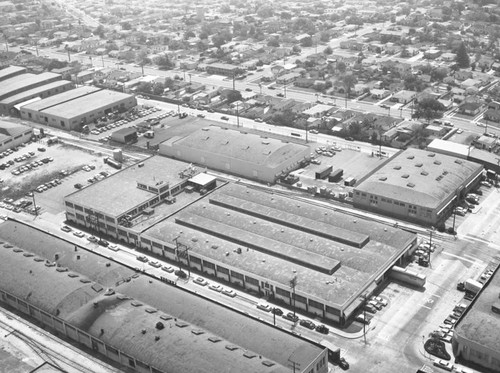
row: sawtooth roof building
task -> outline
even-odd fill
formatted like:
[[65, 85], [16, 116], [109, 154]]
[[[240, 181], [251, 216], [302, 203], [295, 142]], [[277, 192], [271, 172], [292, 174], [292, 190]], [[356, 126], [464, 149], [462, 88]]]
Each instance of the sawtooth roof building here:
[[137, 102], [134, 96], [124, 93], [101, 89], [93, 87], [81, 87], [42, 100], [25, 105], [20, 108], [22, 118], [33, 121], [53, 127], [66, 130], [81, 130], [82, 126], [92, 122], [114, 111], [121, 110], [127, 110], [136, 106]]
[[464, 196], [480, 182], [483, 168], [480, 164], [446, 155], [418, 149], [408, 149], [395, 156], [361, 182], [354, 190], [353, 201], [355, 207], [426, 225], [432, 225], [437, 226], [445, 221], [451, 214], [457, 200]]
[[62, 79], [62, 75], [49, 72], [45, 72], [40, 74], [36, 74], [26, 73], [18, 75], [15, 75], [7, 79], [1, 80], [0, 89], [0, 100], [3, 100], [9, 97], [37, 87], [39, 87]]
[[[349, 216], [343, 213], [290, 198], [230, 183], [194, 169], [186, 163], [156, 156], [122, 171], [66, 197], [65, 202], [67, 219], [75, 224], [101, 233], [156, 254], [168, 261], [186, 266], [246, 291], [254, 292], [291, 306], [293, 301], [290, 280], [297, 275], [295, 306], [304, 312], [343, 325], [348, 323], [362, 305], [361, 294], [373, 294], [387, 278], [392, 267], [405, 262], [415, 248], [416, 235], [393, 227]], [[180, 257], [180, 249], [188, 247], [189, 259]]]
[[298, 168], [302, 163], [310, 158], [310, 151], [308, 146], [267, 137], [260, 133], [250, 133], [246, 131], [214, 126], [210, 126], [201, 129], [185, 137], [174, 137], [160, 144], [159, 149], [160, 154], [213, 169], [268, 183], [273, 183], [279, 178]]
[[466, 360], [496, 372], [500, 371], [500, 333], [497, 332], [500, 330], [500, 275], [499, 271], [500, 257], [496, 257], [494, 260], [496, 267], [493, 274], [456, 324], [452, 341], [453, 352], [456, 357], [460, 357]]
[[290, 371], [289, 364], [300, 367], [297, 372], [327, 373], [328, 350], [317, 344], [312, 343], [217, 303], [189, 293], [177, 287], [154, 279], [104, 257], [21, 222], [9, 220], [0, 224], [0, 304], [7, 304], [56, 332], [136, 372], [164, 373], [193, 372], [241, 372], [278, 373]]

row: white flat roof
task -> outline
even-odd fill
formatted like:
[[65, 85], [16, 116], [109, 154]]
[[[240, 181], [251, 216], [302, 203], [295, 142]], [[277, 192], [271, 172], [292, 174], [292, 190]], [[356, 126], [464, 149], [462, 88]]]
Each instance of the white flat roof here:
[[201, 173], [188, 180], [191, 182], [202, 186], [207, 184], [217, 179], [215, 176], [209, 175], [205, 173]]
[[444, 152], [451, 153], [465, 157], [467, 157], [469, 153], [469, 146], [462, 144], [457, 143], [450, 141], [438, 139], [435, 139], [428, 145], [427, 149], [433, 151], [440, 152]]

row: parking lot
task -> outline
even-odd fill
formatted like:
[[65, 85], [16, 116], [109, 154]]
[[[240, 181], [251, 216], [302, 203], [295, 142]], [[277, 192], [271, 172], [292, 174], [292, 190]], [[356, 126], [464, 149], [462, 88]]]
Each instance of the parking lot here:
[[0, 160], [0, 164], [10, 164], [0, 171], [0, 185], [2, 198], [1, 202], [6, 208], [18, 212], [24, 209], [28, 212], [35, 213], [33, 209], [33, 202], [39, 209], [38, 213], [48, 212], [56, 214], [64, 210], [63, 197], [77, 190], [74, 184], [80, 184], [84, 187], [90, 184], [90, 180], [94, 182], [108, 176], [116, 170], [103, 163], [103, 155], [83, 150], [73, 146], [62, 143], [58, 143], [47, 146], [44, 138], [42, 142], [32, 142], [18, 148], [7, 155], [3, 155]]

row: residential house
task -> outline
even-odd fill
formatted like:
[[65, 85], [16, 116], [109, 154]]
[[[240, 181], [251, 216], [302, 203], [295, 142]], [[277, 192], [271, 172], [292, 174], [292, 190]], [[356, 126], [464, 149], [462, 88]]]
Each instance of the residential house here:
[[351, 39], [347, 39], [340, 42], [340, 48], [343, 49], [347, 49], [355, 51], [359, 51], [363, 50], [363, 43]]
[[484, 112], [483, 117], [486, 120], [496, 122], [500, 122], [500, 110], [490, 109], [489, 109]]
[[446, 62], [452, 62], [456, 60], [456, 55], [455, 53], [447, 52], [441, 54], [441, 59]]
[[473, 102], [466, 102], [459, 106], [458, 111], [459, 113], [472, 116], [479, 114], [479, 113], [481, 109], [482, 105], [481, 103]]
[[303, 110], [303, 114], [308, 116], [309, 117], [320, 118], [336, 111], [337, 110], [335, 107], [328, 105], [321, 104], [317, 104], [312, 107], [304, 111]]
[[379, 100], [387, 97], [390, 95], [390, 91], [383, 89], [370, 89], [371, 97], [375, 99], [379, 99]]
[[406, 90], [401, 90], [393, 95], [390, 99], [393, 103], [394, 102], [405, 104], [406, 104], [412, 101], [412, 100], [416, 98], [418, 92]]
[[496, 110], [500, 110], [500, 102], [494, 101], [493, 101], [489, 103], [488, 104], [487, 108], [490, 109]]
[[281, 84], [285, 85], [293, 83], [296, 80], [301, 77], [301, 74], [293, 72], [292, 72], [280, 76], [276, 78], [276, 82], [279, 84]]

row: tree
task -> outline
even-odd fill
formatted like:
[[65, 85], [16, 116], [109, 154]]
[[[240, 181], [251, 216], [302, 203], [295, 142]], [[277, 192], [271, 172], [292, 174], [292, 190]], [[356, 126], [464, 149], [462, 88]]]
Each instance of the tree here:
[[346, 69], [346, 65], [343, 61], [339, 61], [338, 63], [337, 61], [336, 67], [339, 72], [343, 74], [344, 72], [345, 74]]
[[95, 30], [94, 28], [93, 34], [99, 36], [100, 38], [104, 38], [105, 36], [105, 31], [103, 26], [101, 25], [99, 25]]
[[257, 15], [262, 18], [268, 18], [273, 16], [274, 13], [273, 8], [267, 5], [263, 5], [265, 6], [260, 7], [257, 12]]
[[415, 114], [418, 117], [424, 117], [428, 122], [432, 119], [437, 118], [441, 118], [445, 109], [444, 105], [435, 99], [431, 98], [425, 98], [417, 102]]
[[346, 94], [346, 98], [349, 98], [352, 89], [356, 83], [357, 81], [355, 76], [351, 74], [345, 74], [342, 80], [343, 84]]
[[278, 47], [280, 46], [279, 42], [277, 38], [272, 38], [272, 39], [268, 41], [267, 45], [273, 47]]
[[313, 44], [312, 39], [309, 35], [309, 37], [303, 38], [301, 41], [301, 46], [304, 47], [311, 47]]
[[464, 43], [462, 42], [459, 47], [457, 51], [456, 57], [456, 61], [459, 67], [462, 68], [468, 68], [470, 65], [470, 59], [468, 54]]
[[331, 55], [333, 53], [333, 49], [329, 46], [324, 49], [324, 54], [329, 55]]

